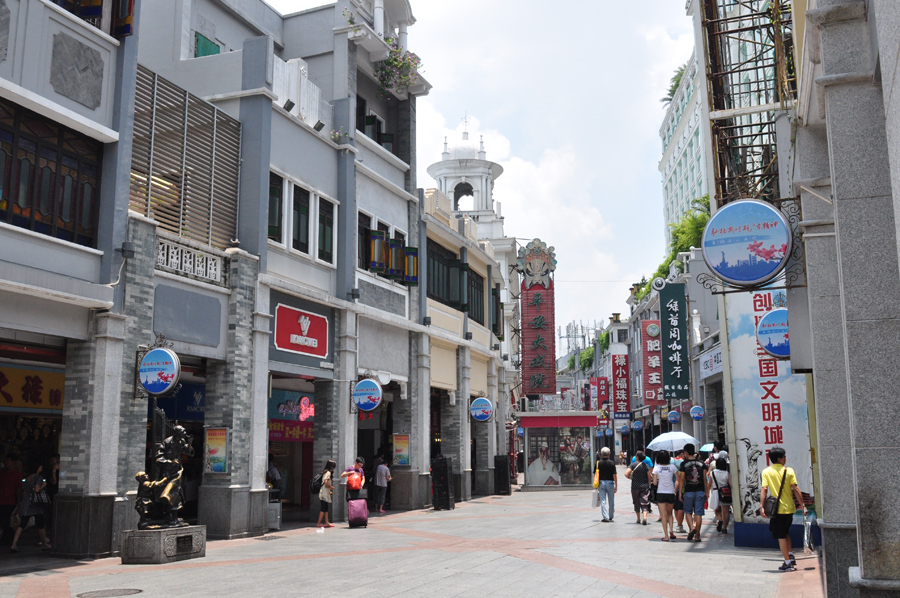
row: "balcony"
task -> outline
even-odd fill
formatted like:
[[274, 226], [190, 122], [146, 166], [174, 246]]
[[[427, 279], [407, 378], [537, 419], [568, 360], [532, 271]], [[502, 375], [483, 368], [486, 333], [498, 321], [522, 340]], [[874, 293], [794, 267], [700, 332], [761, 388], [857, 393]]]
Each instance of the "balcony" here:
[[0, 95], [104, 143], [116, 141], [119, 135], [112, 127], [116, 64], [119, 42], [82, 19], [46, 0], [21, 0], [0, 5]]
[[451, 202], [448, 197], [435, 188], [425, 190], [425, 213], [433, 217], [449, 227], [452, 215]]
[[293, 59], [285, 62], [276, 56], [274, 66], [273, 91], [278, 98], [277, 104], [283, 108], [289, 100], [293, 104], [287, 112], [314, 128], [322, 135], [330, 135], [333, 128], [333, 106], [321, 97], [321, 90], [308, 79], [308, 64], [302, 59]]
[[227, 254], [184, 238], [158, 230], [156, 265], [156, 269], [187, 278], [220, 286], [227, 286], [226, 274]]

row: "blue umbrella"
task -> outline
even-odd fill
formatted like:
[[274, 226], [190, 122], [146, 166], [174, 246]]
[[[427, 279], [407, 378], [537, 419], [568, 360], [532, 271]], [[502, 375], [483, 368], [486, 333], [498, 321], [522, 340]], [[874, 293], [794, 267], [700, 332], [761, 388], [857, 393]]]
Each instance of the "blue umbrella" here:
[[714, 448], [714, 444], [710, 443], [711, 444], [706, 444], [702, 446], [699, 450], [702, 452], [711, 452]]

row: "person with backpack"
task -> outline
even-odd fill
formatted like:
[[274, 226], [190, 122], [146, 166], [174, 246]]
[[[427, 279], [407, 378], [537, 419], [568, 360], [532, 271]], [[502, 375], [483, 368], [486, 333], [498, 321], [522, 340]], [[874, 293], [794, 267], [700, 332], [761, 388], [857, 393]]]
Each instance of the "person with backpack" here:
[[772, 465], [763, 470], [760, 502], [762, 516], [770, 519], [769, 528], [774, 538], [778, 541], [784, 561], [778, 570], [784, 572], [796, 570], [796, 560], [791, 550], [791, 541], [789, 533], [798, 504], [802, 505], [804, 518], [807, 512], [794, 470], [786, 467], [786, 453], [783, 447], [777, 446], [768, 451]]
[[[329, 508], [333, 500], [333, 491], [334, 487], [332, 481], [336, 463], [334, 460], [328, 459], [321, 473], [314, 477], [310, 486], [311, 493], [317, 494], [320, 501], [320, 511], [317, 524], [317, 527], [328, 528], [334, 527], [329, 521]], [[324, 526], [322, 522], [324, 516]]]
[[718, 457], [714, 462], [715, 468], [709, 471], [709, 483], [710, 487], [709, 504], [709, 508], [715, 511], [717, 521], [717, 531], [726, 534], [728, 526], [732, 502], [731, 483], [731, 477], [728, 471], [728, 460], [724, 457]]

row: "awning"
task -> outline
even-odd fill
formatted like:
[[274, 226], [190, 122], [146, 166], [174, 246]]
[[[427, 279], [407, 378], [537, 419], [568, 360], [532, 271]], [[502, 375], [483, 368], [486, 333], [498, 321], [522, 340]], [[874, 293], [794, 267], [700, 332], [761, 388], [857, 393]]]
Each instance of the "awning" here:
[[551, 428], [568, 427], [598, 427], [598, 415], [542, 415], [530, 417], [524, 416], [520, 418], [520, 426], [524, 428], [547, 427]]

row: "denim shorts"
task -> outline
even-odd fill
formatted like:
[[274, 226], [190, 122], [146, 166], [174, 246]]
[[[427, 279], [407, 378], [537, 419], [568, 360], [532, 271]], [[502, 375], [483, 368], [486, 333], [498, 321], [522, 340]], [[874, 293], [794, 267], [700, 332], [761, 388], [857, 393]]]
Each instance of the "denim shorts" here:
[[685, 514], [688, 514], [702, 516], [705, 514], [705, 503], [706, 499], [705, 494], [703, 491], [685, 493], [683, 500]]

